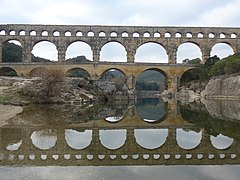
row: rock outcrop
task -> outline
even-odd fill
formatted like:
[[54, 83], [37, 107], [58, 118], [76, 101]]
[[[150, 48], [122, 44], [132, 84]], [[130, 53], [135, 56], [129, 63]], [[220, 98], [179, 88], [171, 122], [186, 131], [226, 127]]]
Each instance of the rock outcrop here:
[[210, 80], [203, 91], [201, 93], [201, 97], [208, 99], [213, 98], [227, 98], [240, 99], [240, 76], [239, 74], [235, 75], [225, 75], [212, 78]]

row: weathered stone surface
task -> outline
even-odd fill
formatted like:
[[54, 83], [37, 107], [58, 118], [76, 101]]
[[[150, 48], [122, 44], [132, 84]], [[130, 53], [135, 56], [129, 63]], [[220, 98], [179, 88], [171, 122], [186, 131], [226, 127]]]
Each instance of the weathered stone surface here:
[[204, 90], [202, 91], [201, 96], [202, 97], [206, 98], [219, 97], [227, 97], [240, 98], [240, 75], [233, 75], [231, 76], [221, 76], [213, 78], [209, 81]]

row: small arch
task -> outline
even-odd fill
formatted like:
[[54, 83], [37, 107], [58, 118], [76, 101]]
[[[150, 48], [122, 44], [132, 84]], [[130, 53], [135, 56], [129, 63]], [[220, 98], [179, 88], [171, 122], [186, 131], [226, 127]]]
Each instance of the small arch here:
[[47, 69], [43, 67], [39, 67], [32, 69], [27, 75], [27, 76], [32, 77], [38, 77], [42, 76], [42, 73], [43, 75], [46, 71], [47, 73]]
[[151, 149], [151, 150], [159, 148], [165, 143], [168, 136], [168, 129], [134, 129], [134, 137], [136, 138], [136, 142], [142, 147], [147, 149]]
[[134, 32], [133, 35], [133, 37], [140, 37], [139, 33], [138, 32]]
[[47, 60], [53, 61], [57, 61], [58, 59], [58, 52], [55, 44], [49, 41], [43, 40], [45, 41], [40, 41], [35, 44], [32, 50], [32, 52], [34, 55], [34, 56], [43, 58]]
[[202, 136], [202, 129], [200, 132], [196, 132], [192, 130], [185, 130], [181, 128], [177, 128], [176, 131], [176, 139], [177, 143], [182, 149], [186, 149], [188, 150], [196, 148], [201, 142]]
[[123, 32], [122, 35], [122, 37], [128, 37], [129, 36], [127, 32]]
[[15, 30], [11, 30], [9, 33], [9, 35], [16, 35], [16, 31]]
[[202, 57], [202, 53], [200, 47], [194, 43], [190, 42], [187, 42], [182, 44], [178, 47], [177, 54], [177, 63], [186, 63], [186, 61], [189, 61], [195, 59], [199, 58], [201, 62]]
[[77, 31], [76, 34], [77, 37], [82, 37], [83, 35], [84, 34], [80, 31]]
[[51, 129], [46, 129], [44, 130], [38, 131], [34, 131], [31, 135], [30, 137], [34, 146], [42, 150], [46, 150], [50, 149], [56, 145], [57, 139], [56, 131]]
[[105, 37], [106, 35], [106, 33], [102, 31], [102, 32], [99, 33], [99, 37]]
[[69, 146], [74, 149], [78, 150], [83, 149], [89, 146], [92, 140], [92, 130], [89, 130], [79, 131], [71, 129], [65, 129], [65, 139], [68, 145]]
[[32, 30], [31, 32], [30, 30], [30, 36], [36, 36], [37, 32], [36, 34], [36, 31]]
[[100, 61], [104, 61], [119, 62], [127, 62], [127, 53], [124, 46], [120, 43], [119, 42], [111, 41], [112, 42], [108, 42], [101, 48], [100, 55]]
[[20, 36], [25, 36], [26, 34], [27, 33], [23, 30], [22, 29], [19, 33]]
[[110, 35], [110, 37], [117, 37], [117, 33], [115, 32], [111, 32]]
[[192, 33], [188, 32], [187, 34], [186, 32], [186, 38], [192, 38]]
[[234, 141], [234, 139], [223, 135], [221, 134], [219, 134], [215, 137], [211, 135], [210, 138], [210, 140], [213, 146], [217, 149], [221, 149], [221, 150], [229, 148], [233, 143]]
[[10, 67], [1, 67], [0, 70], [0, 76], [18, 76], [17, 72], [12, 68]]
[[76, 41], [71, 43], [70, 43], [68, 47], [67, 46], [66, 55], [66, 59], [67, 61], [84, 62], [92, 61], [93, 58], [92, 55], [93, 54], [90, 45], [85, 42], [81, 41]]
[[200, 32], [200, 33], [197, 34], [197, 38], [203, 38], [204, 36], [204, 34]]
[[71, 68], [73, 69], [69, 69], [66, 74], [68, 77], [79, 77], [84, 79], [88, 79], [90, 76], [90, 75], [85, 69], [79, 68]]
[[69, 31], [66, 31], [65, 34], [65, 36], [71, 36], [73, 34]]
[[145, 32], [143, 35], [143, 37], [150, 37], [150, 33], [149, 32]]
[[176, 39], [177, 38], [181, 38], [182, 36], [182, 34], [178, 32], [175, 34]]
[[5, 30], [1, 30], [0, 33], [0, 35], [4, 35], [2, 36], [6, 35], [6, 31]]
[[210, 38], [215, 38], [215, 34], [213, 33], [209, 33], [208, 36]]
[[89, 31], [87, 34], [88, 37], [94, 37], [94, 32], [93, 31]]
[[[114, 150], [121, 148], [125, 143], [126, 139], [127, 130], [125, 129], [117, 129], [115, 130], [100, 130], [99, 133], [99, 137], [101, 142], [103, 146], [109, 149]], [[115, 137], [113, 138], [108, 138], [110, 137]]]
[[53, 34], [53, 36], [60, 36], [60, 32], [58, 31], [54, 31]]
[[170, 32], [166, 32], [164, 35], [165, 38], [170, 38], [171, 37], [171, 33]]
[[225, 33], [221, 33], [220, 36], [221, 39], [227, 38], [226, 37]]
[[41, 35], [44, 36], [48, 36], [48, 31], [44, 30], [45, 31], [42, 31]]
[[211, 57], [215, 56], [215, 55], [219, 57], [220, 59], [230, 56], [228, 55], [233, 55], [234, 53], [233, 48], [227, 43], [216, 43], [212, 48], [210, 54]]
[[139, 62], [156, 63], [168, 63], [168, 56], [166, 51], [164, 47], [161, 45], [157, 43], [153, 42], [149, 42], [142, 44], [137, 50], [135, 56], [135, 62]]
[[157, 38], [161, 36], [159, 32], [155, 32], [154, 34], [154, 38], [155, 37]]
[[237, 38], [237, 34], [236, 33], [232, 33], [230, 37], [233, 39]]

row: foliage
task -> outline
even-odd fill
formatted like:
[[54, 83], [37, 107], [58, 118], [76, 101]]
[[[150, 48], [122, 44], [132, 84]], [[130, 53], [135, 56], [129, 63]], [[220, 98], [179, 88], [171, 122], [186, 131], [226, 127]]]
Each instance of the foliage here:
[[4, 42], [3, 45], [3, 62], [21, 62], [22, 60], [22, 47], [14, 44], [15, 43]]
[[6, 72], [5, 75], [6, 76], [11, 76], [12, 77], [17, 76], [17, 73], [14, 71], [8, 71], [10, 72]]
[[73, 69], [71, 70], [67, 73], [68, 78], [69, 77], [78, 77], [86, 79], [88, 79], [90, 75], [89, 74], [86, 70], [82, 69]]
[[27, 85], [23, 91], [23, 94], [26, 94], [33, 98], [35, 101], [40, 102], [51, 102], [50, 98], [59, 96], [61, 93], [65, 83], [65, 76], [63, 72], [59, 70], [47, 70], [49, 71], [45, 71], [40, 74], [39, 73], [40, 79], [34, 85], [30, 83], [28, 87]]

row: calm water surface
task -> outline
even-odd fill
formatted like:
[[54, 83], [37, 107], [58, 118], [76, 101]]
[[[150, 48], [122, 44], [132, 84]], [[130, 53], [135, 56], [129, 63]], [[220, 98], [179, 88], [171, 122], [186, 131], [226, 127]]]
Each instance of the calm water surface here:
[[41, 179], [110, 179], [181, 179], [240, 179], [240, 162], [239, 158], [240, 144], [240, 119], [238, 112], [232, 111], [227, 107], [234, 107], [231, 102], [225, 107], [226, 102], [214, 102], [205, 106], [195, 104], [185, 105], [177, 103], [173, 100], [166, 102], [159, 98], [138, 99], [137, 103], [121, 102], [95, 106], [91, 105], [46, 105], [25, 107], [22, 113], [9, 120], [7, 125], [0, 127], [0, 179]]

